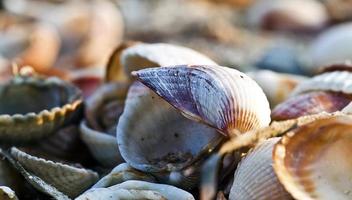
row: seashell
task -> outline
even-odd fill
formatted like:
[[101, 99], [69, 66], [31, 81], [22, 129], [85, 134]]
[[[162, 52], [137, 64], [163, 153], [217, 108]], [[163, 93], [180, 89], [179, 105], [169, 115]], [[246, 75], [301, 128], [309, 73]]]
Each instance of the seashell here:
[[145, 68], [163, 66], [167, 66], [185, 64], [210, 65], [217, 65], [216, 63], [204, 55], [193, 50], [185, 47], [168, 44], [162, 43], [157, 43], [153, 44], [137, 44], [130, 47], [123, 51], [121, 55], [121, 64], [123, 67], [126, 74], [129, 75], [133, 71]]
[[288, 74], [278, 73], [268, 70], [257, 70], [259, 71], [255, 71], [247, 73], [246, 74], [259, 84], [258, 85], [263, 89], [263, 90], [267, 97], [269, 101], [271, 106], [274, 107], [274, 106], [288, 98], [293, 89], [297, 86], [296, 85], [307, 79], [306, 77], [302, 76]]
[[276, 106], [273, 110], [271, 116], [272, 120], [282, 120], [293, 119], [301, 116], [315, 114], [322, 112], [333, 112], [342, 110], [345, 107], [352, 101], [352, 95], [346, 95], [342, 93], [332, 92], [318, 91], [320, 92], [311, 92], [297, 95], [290, 98], [284, 102]]
[[322, 200], [333, 199], [344, 200], [351, 199], [351, 191], [352, 185], [350, 172], [352, 168], [351, 160], [348, 157], [351, 151], [352, 143], [351, 131], [352, 125], [352, 120], [351, 116], [337, 116], [329, 119], [317, 120], [297, 128], [289, 132], [282, 138], [280, 142], [276, 144], [273, 151], [274, 169], [280, 181], [291, 195], [296, 199]]
[[0, 85], [0, 137], [2, 141], [22, 142], [41, 138], [54, 132], [64, 125], [68, 125], [79, 113], [82, 103], [80, 92], [77, 88], [59, 79], [55, 78], [42, 79], [37, 77], [19, 76], [12, 79], [12, 81], [4, 85]]
[[178, 65], [180, 66], [145, 69], [131, 73], [135, 76], [144, 84], [150, 88], [189, 118], [197, 121], [201, 121], [219, 130], [225, 135], [232, 135], [267, 126], [270, 121], [270, 110], [268, 101], [262, 89], [248, 76], [234, 69], [218, 66], [196, 66]]
[[119, 152], [116, 140], [116, 129], [117, 121], [124, 109], [124, 103], [127, 93], [128, 85], [119, 83], [111, 83], [103, 85], [91, 96], [87, 99], [86, 103], [85, 112], [87, 121], [82, 121], [80, 127], [82, 140], [86, 143], [95, 159], [105, 166], [113, 167], [122, 162], [123, 160]]
[[275, 200], [279, 200], [292, 199], [289, 194], [285, 190], [278, 180], [272, 167], [272, 153], [274, 145], [281, 139], [277, 137], [266, 140], [259, 144], [242, 159], [236, 170], [234, 177], [234, 181], [231, 190], [229, 198], [231, 200], [235, 200], [239, 199], [244, 200], [252, 200], [250, 199], [263, 200], [270, 199]]
[[166, 199], [171, 200], [194, 200], [195, 198], [189, 193], [183, 190], [177, 188], [173, 186], [161, 184], [152, 183], [141, 181], [130, 180], [117, 185], [112, 186], [108, 188], [94, 188], [87, 191], [75, 200], [103, 200], [108, 198], [119, 199], [143, 199], [162, 200]]
[[70, 71], [68, 80], [71, 82], [76, 86], [81, 89], [82, 92], [84, 97], [86, 98], [93, 94], [98, 87], [102, 84], [104, 75], [103, 74], [104, 72], [102, 68], [87, 68], [89, 69], [72, 70]]
[[129, 180], [137, 180], [151, 182], [155, 182], [155, 178], [154, 177], [150, 175], [137, 170], [133, 168], [129, 165], [126, 163], [122, 163], [117, 166], [108, 174], [99, 180], [96, 184], [91, 187], [94, 188], [104, 188], [119, 184]]
[[18, 200], [18, 199], [15, 193], [11, 188], [4, 186], [0, 186], [0, 195], [2, 199], [3, 200]]
[[296, 96], [296, 95], [312, 91], [317, 91], [319, 90], [326, 91], [341, 92], [345, 94], [351, 94], [352, 92], [352, 73], [348, 71], [335, 71], [331, 72], [328, 72], [315, 76], [312, 78], [305, 81], [300, 84], [292, 91], [291, 96]]
[[320, 34], [316, 39], [312, 41], [309, 48], [308, 55], [311, 59], [311, 65], [307, 65], [306, 71], [311, 72], [309, 73], [314, 73], [318, 71], [319, 67], [341, 62], [352, 59], [352, 54], [350, 49], [349, 49], [352, 43], [352, 23], [344, 23], [337, 25], [333, 26]]
[[47, 160], [33, 156], [21, 151], [14, 147], [11, 150], [11, 154], [14, 158], [18, 162], [27, 170], [39, 177], [65, 194], [71, 197], [76, 197], [93, 184], [98, 180], [98, 174], [92, 171], [63, 164]]
[[315, 30], [320, 28], [324, 26], [327, 22], [329, 18], [328, 14], [324, 6], [321, 2], [314, 0], [260, 0], [256, 2], [249, 8], [247, 16], [247, 21], [250, 26], [257, 27], [265, 29], [282, 30]]
[[[213, 150], [224, 138], [216, 130], [188, 119], [181, 115], [177, 110], [140, 83], [137, 82], [130, 87], [127, 97], [124, 111], [119, 120], [117, 127], [117, 141], [120, 152], [125, 161], [134, 168], [144, 172], [152, 173], [161, 181], [189, 189], [193, 187], [198, 180], [197, 173], [198, 166], [195, 162], [201, 162], [202, 158], [210, 154]], [[192, 166], [192, 170], [187, 168]]]

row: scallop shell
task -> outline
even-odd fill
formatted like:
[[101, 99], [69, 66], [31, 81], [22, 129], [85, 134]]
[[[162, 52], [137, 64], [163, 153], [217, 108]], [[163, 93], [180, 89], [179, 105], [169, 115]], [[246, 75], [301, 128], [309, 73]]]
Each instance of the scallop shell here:
[[352, 162], [349, 156], [351, 151], [352, 143], [351, 131], [352, 125], [352, 116], [338, 116], [329, 119], [317, 120], [313, 122], [297, 128], [287, 133], [275, 147], [273, 153], [274, 169], [280, 181], [291, 195], [296, 199], [315, 200], [325, 200], [329, 199], [344, 200], [351, 199], [352, 195], [351, 191], [352, 185], [351, 179]]
[[318, 92], [311, 92], [299, 95], [292, 97], [286, 101], [276, 106], [273, 110], [271, 116], [272, 120], [284, 120], [298, 118], [298, 117], [312, 114], [316, 114], [322, 112], [333, 112], [342, 110], [345, 107], [352, 101], [352, 96], [344, 95], [343, 93], [329, 92], [320, 91]]
[[260, 0], [255, 2], [249, 10], [247, 16], [249, 25], [262, 28], [268, 29], [291, 30], [303, 30], [308, 29], [312, 30], [320, 28], [325, 25], [328, 20], [328, 14], [324, 6], [321, 2], [314, 0]]
[[319, 35], [310, 45], [308, 54], [312, 61], [312, 64], [308, 66], [307, 71], [313, 73], [318, 71], [319, 67], [324, 66], [338, 62], [343, 62], [346, 60], [352, 60], [352, 51], [351, 47], [352, 43], [352, 23], [344, 23], [337, 25], [333, 26]]
[[295, 96], [299, 94], [304, 93], [311, 91], [315, 91], [319, 90], [328, 91], [341, 92], [347, 94], [352, 94], [352, 73], [348, 71], [332, 71], [334, 72], [329, 72], [318, 75], [299, 84], [293, 91], [291, 96]]
[[270, 110], [268, 101], [264, 93], [257, 83], [246, 75], [234, 69], [218, 66], [196, 66], [178, 65], [180, 66], [145, 69], [133, 73], [141, 82], [150, 88], [189, 118], [197, 121], [201, 121], [211, 126], [216, 128], [226, 135], [232, 135], [238, 132], [243, 133], [250, 130], [267, 126], [270, 121]]
[[0, 138], [4, 141], [21, 142], [38, 139], [48, 135], [54, 132], [64, 125], [69, 124], [79, 113], [82, 103], [80, 92], [77, 88], [67, 83], [56, 78], [41, 79], [36, 77], [29, 77], [19, 76], [21, 77], [16, 77], [9, 83], [0, 86]]
[[137, 181], [131, 180], [120, 184], [112, 186], [108, 188], [97, 188], [91, 189], [86, 192], [77, 198], [77, 200], [102, 200], [110, 198], [117, 199], [143, 199], [164, 200], [164, 199], [171, 200], [194, 200], [195, 198], [189, 193], [183, 190], [177, 188], [173, 186], [161, 184], [152, 183], [141, 181]]
[[285, 190], [278, 180], [272, 167], [272, 153], [274, 146], [280, 139], [279, 137], [266, 140], [259, 144], [250, 152], [242, 160], [236, 170], [234, 177], [234, 181], [231, 190], [229, 198], [231, 200], [249, 200], [253, 199], [258, 200], [267, 200], [265, 199], [280, 200], [291, 199], [289, 194]]
[[155, 182], [155, 178], [152, 176], [146, 173], [144, 173], [133, 168], [129, 165], [126, 163], [122, 163], [117, 166], [108, 174], [100, 179], [96, 184], [91, 187], [94, 188], [104, 188], [109, 187], [113, 185], [119, 184], [126, 181], [131, 180], [137, 180], [151, 182]]
[[260, 70], [256, 71], [247, 73], [247, 75], [257, 82], [260, 87], [262, 88], [268, 99], [272, 107], [283, 101], [288, 98], [293, 89], [297, 86], [296, 85], [307, 79], [306, 77], [302, 76], [288, 74], [273, 72], [275, 71], [265, 70]]
[[32, 156], [14, 147], [11, 150], [11, 154], [24, 168], [53, 186], [62, 192], [66, 194], [71, 197], [77, 196], [90, 186], [95, 183], [98, 179], [98, 174], [92, 171], [81, 168], [73, 167], [68, 165], [55, 162]]
[[[166, 102], [140, 83], [136, 82], [129, 90], [124, 111], [119, 120], [117, 127], [117, 140], [119, 149], [122, 156], [127, 163], [138, 170], [151, 173], [158, 176], [160, 181], [189, 188], [194, 186], [198, 179], [197, 177], [193, 177], [194, 173], [183, 173], [184, 170], [191, 165], [196, 168], [194, 163], [210, 153], [224, 139], [216, 130], [188, 119], [183, 116], [175, 109]], [[183, 174], [188, 178], [193, 179], [189, 181], [183, 180]]]

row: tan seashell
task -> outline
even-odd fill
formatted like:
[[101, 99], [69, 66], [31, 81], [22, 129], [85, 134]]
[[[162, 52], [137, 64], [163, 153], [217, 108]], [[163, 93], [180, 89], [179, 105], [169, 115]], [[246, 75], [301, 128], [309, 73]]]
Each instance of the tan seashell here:
[[97, 188], [91, 189], [87, 191], [76, 199], [79, 200], [103, 200], [108, 198], [119, 199], [141, 199], [164, 200], [194, 200], [194, 197], [189, 193], [183, 190], [177, 188], [173, 186], [139, 181], [130, 180], [120, 184], [112, 186], [108, 188]]
[[18, 199], [15, 193], [11, 188], [4, 186], [0, 186], [0, 195], [2, 200], [18, 200]]
[[248, 12], [247, 17], [248, 24], [254, 27], [258, 27], [266, 29], [283, 30], [311, 30], [318, 29], [324, 26], [328, 20], [329, 16], [324, 6], [321, 2], [314, 0], [258, 0], [250, 7]]
[[243, 133], [250, 130], [267, 126], [270, 121], [270, 110], [268, 101], [264, 93], [257, 83], [246, 75], [234, 69], [218, 66], [196, 66], [178, 65], [180, 66], [145, 69], [131, 73], [135, 76], [144, 84], [150, 88], [189, 118], [197, 121], [201, 121], [219, 130], [225, 135], [233, 135], [239, 132]]
[[316, 114], [322, 112], [333, 112], [342, 110], [345, 107], [352, 101], [352, 95], [346, 95], [342, 93], [332, 92], [319, 91], [317, 92], [311, 92], [297, 95], [290, 98], [284, 102], [276, 106], [272, 111], [271, 116], [272, 120], [283, 120], [292, 119], [307, 115]]
[[352, 125], [352, 116], [338, 116], [328, 119], [317, 120], [297, 128], [287, 133], [275, 147], [273, 152], [274, 168], [277, 175], [280, 181], [291, 195], [296, 199], [315, 200], [315, 199], [324, 200], [330, 199], [343, 200], [351, 199], [351, 191], [352, 185], [350, 172], [352, 168], [352, 163], [349, 156], [351, 151], [352, 143], [351, 131]]
[[126, 101], [125, 109], [119, 120], [117, 127], [117, 141], [120, 152], [126, 162], [133, 167], [144, 172], [148, 172], [157, 176], [160, 181], [165, 182], [185, 188], [192, 188], [198, 180], [197, 173], [199, 169], [198, 163], [202, 161], [202, 158], [210, 154], [213, 150], [224, 138], [216, 130], [188, 119], [183, 116], [174, 108], [150, 90], [141, 84], [137, 82], [130, 87]]
[[274, 72], [275, 71], [265, 70], [258, 70], [253, 72], [245, 73], [251, 78], [258, 83], [258, 85], [262, 88], [268, 99], [272, 107], [282, 102], [289, 97], [289, 96], [292, 91], [296, 86], [298, 84], [307, 79], [307, 78], [303, 76], [287, 74]]
[[63, 126], [69, 124], [80, 111], [82, 100], [80, 92], [77, 88], [68, 83], [56, 78], [52, 78], [44, 79], [36, 77], [21, 76], [17, 76], [10, 82], [4, 85], [0, 86], [0, 138], [4, 141], [21, 142], [38, 139], [48, 135], [54, 132]]
[[65, 194], [71, 197], [77, 196], [93, 184], [98, 180], [98, 174], [92, 171], [63, 164], [47, 160], [33, 156], [21, 151], [14, 147], [11, 150], [11, 154], [24, 168], [53, 186]]
[[146, 173], [144, 173], [133, 168], [129, 165], [126, 163], [122, 163], [117, 166], [108, 174], [100, 179], [96, 184], [91, 187], [94, 188], [104, 188], [119, 184], [129, 180], [137, 180], [151, 182], [155, 182], [155, 178], [152, 176]]
[[274, 145], [281, 139], [277, 137], [266, 140], [259, 144], [242, 159], [236, 170], [234, 177], [234, 181], [231, 190], [229, 198], [231, 200], [264, 200], [268, 199], [275, 200], [279, 200], [292, 199], [289, 194], [285, 190], [278, 180], [272, 167], [272, 153]]

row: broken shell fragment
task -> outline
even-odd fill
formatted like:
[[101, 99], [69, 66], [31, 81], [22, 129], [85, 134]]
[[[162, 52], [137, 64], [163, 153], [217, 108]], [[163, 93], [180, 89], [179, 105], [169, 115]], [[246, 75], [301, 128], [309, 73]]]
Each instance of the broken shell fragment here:
[[90, 170], [75, 167], [64, 164], [59, 163], [32, 156], [14, 147], [11, 150], [11, 156], [18, 162], [27, 170], [42, 179], [46, 182], [58, 189], [58, 190], [71, 197], [75, 197], [82, 193], [86, 189], [95, 183], [98, 179], [98, 174]]
[[253, 200], [251, 199], [260, 200], [264, 200], [268, 199], [277, 200], [287, 200], [292, 199], [289, 194], [285, 190], [278, 180], [272, 167], [272, 153], [274, 145], [281, 139], [277, 137], [266, 140], [259, 144], [242, 159], [239, 165], [236, 170], [234, 177], [234, 181], [231, 190], [229, 199], [234, 200]]
[[48, 135], [57, 130], [64, 125], [68, 125], [79, 114], [82, 103], [82, 100], [80, 92], [77, 88], [68, 83], [56, 78], [52, 78], [44, 79], [36, 77], [19, 76], [12, 79], [9, 83], [0, 86], [0, 137], [2, 141], [23, 142], [38, 139]]
[[112, 186], [107, 188], [94, 188], [87, 191], [76, 199], [79, 200], [102, 200], [110, 198], [117, 199], [141, 199], [164, 200], [164, 199], [171, 200], [194, 200], [194, 197], [189, 193], [173, 186], [161, 184], [152, 183], [141, 181], [130, 180], [117, 185]]
[[143, 83], [172, 105], [178, 109], [187, 117], [194, 120], [203, 122], [218, 129], [225, 135], [232, 135], [263, 127], [268, 125], [270, 121], [270, 110], [268, 101], [263, 91], [256, 82], [246, 75], [234, 69], [220, 66], [201, 66], [195, 65], [191, 66], [183, 65], [177, 66], [145, 69], [131, 73], [135, 76]]
[[272, 120], [282, 120], [293, 119], [298, 117], [312, 114], [316, 114], [322, 112], [328, 112], [333, 113], [331, 112], [339, 111], [346, 107], [352, 100], [352, 96], [343, 94], [344, 93], [332, 92], [319, 91], [315, 92], [311, 92], [294, 96], [282, 103], [276, 106], [273, 110], [271, 116]]
[[345, 200], [351, 199], [351, 192], [352, 184], [351, 180], [352, 162], [349, 156], [352, 149], [352, 136], [351, 132], [352, 124], [352, 116], [337, 116], [327, 119], [317, 120], [297, 128], [289, 132], [282, 138], [280, 142], [276, 144], [273, 153], [274, 169], [280, 181], [286, 189], [295, 199], [324, 200], [332, 199]]

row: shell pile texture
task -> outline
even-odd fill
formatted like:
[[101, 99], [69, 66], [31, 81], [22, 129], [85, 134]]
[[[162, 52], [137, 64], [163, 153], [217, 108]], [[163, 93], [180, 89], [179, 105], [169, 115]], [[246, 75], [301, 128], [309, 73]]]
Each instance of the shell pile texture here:
[[226, 135], [232, 135], [239, 132], [243, 133], [250, 130], [260, 128], [268, 125], [270, 121], [270, 110], [268, 101], [264, 93], [257, 83], [246, 75], [234, 69], [220, 66], [181, 65], [177, 66], [144, 69], [132, 73], [140, 81], [172, 105], [178, 109], [187, 117], [194, 120], [203, 122], [211, 126], [216, 128]]
[[343, 200], [351, 199], [352, 177], [351, 171], [352, 169], [352, 161], [349, 156], [351, 151], [352, 143], [352, 116], [336, 116], [331, 118], [317, 120], [299, 127], [287, 133], [280, 142], [275, 145], [273, 153], [274, 167], [276, 173], [280, 181], [291, 195], [296, 199], [313, 200], [326, 200], [330, 199]]
[[63, 164], [47, 160], [30, 155], [14, 147], [11, 150], [11, 154], [17, 162], [19, 162], [24, 168], [65, 194], [71, 197], [76, 197], [95, 183], [98, 179], [98, 174], [92, 171]]

